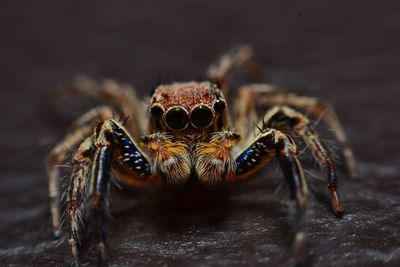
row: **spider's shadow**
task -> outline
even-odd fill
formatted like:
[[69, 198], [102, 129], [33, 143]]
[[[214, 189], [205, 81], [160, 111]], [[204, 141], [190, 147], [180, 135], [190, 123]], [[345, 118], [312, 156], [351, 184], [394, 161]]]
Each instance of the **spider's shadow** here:
[[[207, 187], [196, 184], [190, 184], [180, 187], [136, 188], [115, 189], [114, 195], [111, 199], [111, 209], [110, 218], [117, 227], [109, 227], [110, 232], [119, 231], [119, 229], [130, 229], [132, 223], [151, 226], [152, 225], [159, 229], [172, 233], [179, 233], [184, 229], [204, 227], [209, 228], [219, 228], [229, 217], [230, 211], [235, 208], [230, 198], [232, 194], [232, 188], [223, 185], [211, 187]], [[83, 232], [82, 241], [78, 248], [82, 253], [88, 253], [92, 244], [90, 236], [94, 236], [94, 222], [93, 218], [89, 218], [89, 222], [86, 226]]]
[[[244, 186], [236, 184], [225, 184], [217, 186], [207, 187], [196, 184], [190, 184], [180, 187], [139, 188], [119, 189], [111, 195], [114, 195], [111, 205], [111, 213], [115, 223], [119, 227], [112, 227], [111, 232], [119, 232], [118, 235], [126, 235], [127, 231], [120, 232], [120, 229], [128, 229], [132, 227], [142, 227], [147, 226], [155, 232], [160, 230], [165, 234], [184, 233], [188, 230], [202, 229], [208, 232], [230, 230], [230, 226], [225, 224], [233, 215], [235, 223], [242, 223], [241, 219], [237, 219], [237, 213], [250, 217], [256, 214], [264, 215], [274, 219], [274, 222], [281, 227], [280, 233], [272, 233], [267, 242], [272, 244], [278, 242], [290, 251], [292, 244], [292, 236], [281, 234], [293, 231], [293, 226], [288, 218], [287, 209], [281, 209], [287, 204], [278, 196], [260, 199], [260, 195], [272, 194], [275, 189], [271, 189], [273, 182], [269, 183], [271, 187], [266, 187], [266, 183], [249, 183]], [[312, 257], [308, 255], [305, 260], [307, 266], [312, 266]], [[88, 250], [88, 243], [84, 241], [83, 250]], [[159, 234], [151, 235], [157, 242]], [[234, 197], [240, 194], [240, 202]], [[277, 201], [264, 201], [268, 199]], [[262, 234], [259, 238], [265, 238]], [[282, 241], [282, 236], [286, 236]]]
[[[160, 226], [170, 231], [179, 231], [182, 227], [201, 225], [217, 226], [224, 222], [229, 216], [230, 211], [234, 208], [233, 204], [230, 200], [232, 193], [232, 188], [223, 185], [211, 187], [202, 186], [197, 184], [190, 184], [180, 187], [163, 187], [152, 190], [144, 190], [147, 192], [141, 192], [136, 207], [129, 206], [119, 211], [113, 212], [113, 216], [116, 220], [123, 217], [131, 217], [135, 214], [147, 221]], [[132, 194], [132, 190], [124, 190], [121, 196], [125, 198]]]

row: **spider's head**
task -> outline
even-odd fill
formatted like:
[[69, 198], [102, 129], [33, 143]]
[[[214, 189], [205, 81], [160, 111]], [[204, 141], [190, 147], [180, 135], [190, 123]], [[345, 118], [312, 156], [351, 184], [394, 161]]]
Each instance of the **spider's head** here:
[[216, 85], [209, 82], [189, 82], [185, 83], [174, 83], [167, 85], [161, 85], [156, 88], [150, 102], [149, 110], [153, 120], [156, 124], [156, 130], [175, 132], [185, 131], [190, 132], [205, 130], [211, 130], [213, 131], [221, 129], [224, 123], [224, 116], [226, 108], [226, 101], [221, 91]]

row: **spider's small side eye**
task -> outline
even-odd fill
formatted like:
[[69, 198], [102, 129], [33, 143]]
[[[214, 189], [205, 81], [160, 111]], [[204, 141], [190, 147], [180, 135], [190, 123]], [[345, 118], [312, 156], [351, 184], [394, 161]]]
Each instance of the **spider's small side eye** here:
[[164, 108], [162, 106], [158, 105], [153, 105], [150, 110], [151, 114], [156, 118], [161, 118], [164, 113]]
[[221, 112], [226, 108], [226, 104], [225, 101], [219, 99], [214, 103], [213, 107], [216, 112]]

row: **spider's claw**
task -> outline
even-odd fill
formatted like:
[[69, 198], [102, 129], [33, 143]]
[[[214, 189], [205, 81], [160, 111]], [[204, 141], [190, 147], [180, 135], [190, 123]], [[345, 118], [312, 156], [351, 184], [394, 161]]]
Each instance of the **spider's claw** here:
[[78, 267], [80, 266], [79, 257], [78, 259], [77, 242], [72, 238], [69, 239], [70, 251], [71, 267]]
[[333, 206], [334, 213], [337, 218], [342, 218], [344, 215], [344, 210], [341, 204], [336, 205], [338, 206]]
[[306, 238], [306, 234], [302, 231], [296, 233], [294, 243], [295, 251], [295, 255], [300, 256], [302, 253], [303, 248]]
[[306, 255], [304, 255], [305, 246], [306, 234], [302, 231], [296, 234], [294, 243], [295, 255], [295, 262], [294, 267], [305, 267], [310, 265], [306, 263]]
[[335, 211], [335, 214], [337, 218], [343, 218], [344, 214], [344, 211], [342, 210], [339, 210]]
[[340, 201], [336, 190], [336, 186], [333, 184], [329, 186], [329, 188], [331, 195], [331, 200], [332, 208], [336, 217], [340, 218], [343, 217], [344, 213], [344, 210], [342, 205]]
[[98, 262], [98, 266], [100, 266], [107, 267], [108, 265], [106, 249], [106, 246], [104, 242], [100, 242], [97, 244]]

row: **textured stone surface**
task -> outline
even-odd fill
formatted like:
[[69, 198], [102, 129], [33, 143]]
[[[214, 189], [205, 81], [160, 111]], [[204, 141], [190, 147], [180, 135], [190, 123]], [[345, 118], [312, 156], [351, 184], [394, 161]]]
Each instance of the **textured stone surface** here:
[[[327, 204], [325, 182], [314, 178], [312, 183], [319, 193], [310, 206], [308, 262], [310, 266], [400, 266], [400, 173], [399, 168], [400, 154], [398, 110], [400, 78], [398, 74], [400, 25], [395, 1], [380, 2], [364, 1], [359, 4], [315, 1], [293, 3], [288, 1], [265, 3], [251, 1], [247, 4], [230, 1], [127, 1], [39, 1], [3, 3], [0, 12], [0, 82], [1, 94], [0, 169], [0, 266], [64, 266], [66, 261], [66, 247], [50, 239], [46, 183], [43, 162], [44, 155], [62, 136], [71, 121], [93, 105], [90, 99], [72, 99], [68, 101], [51, 101], [56, 86], [78, 74], [85, 74], [95, 78], [112, 78], [135, 85], [143, 96], [161, 79], [184, 81], [198, 78], [211, 60], [237, 42], [248, 42], [254, 45], [261, 65], [265, 67], [261, 80], [280, 85], [301, 94], [318, 96], [333, 104], [344, 125], [361, 167], [363, 181], [352, 180], [341, 174], [341, 190], [347, 215], [339, 221], [332, 215]], [[149, 188], [120, 192], [111, 202], [114, 220], [109, 223], [109, 243], [112, 266], [124, 266], [136, 264], [140, 266], [234, 266], [246, 265], [289, 266], [292, 262], [291, 246], [293, 213], [285, 198], [274, 192], [282, 176], [272, 168], [252, 181], [212, 190], [192, 189], [183, 192]], [[86, 266], [95, 264], [94, 247], [90, 247], [81, 259]], [[322, 173], [315, 172], [318, 177], [324, 177]]]

